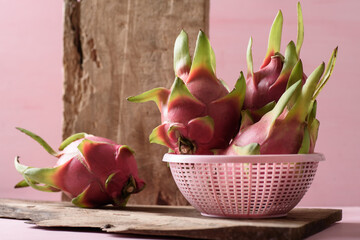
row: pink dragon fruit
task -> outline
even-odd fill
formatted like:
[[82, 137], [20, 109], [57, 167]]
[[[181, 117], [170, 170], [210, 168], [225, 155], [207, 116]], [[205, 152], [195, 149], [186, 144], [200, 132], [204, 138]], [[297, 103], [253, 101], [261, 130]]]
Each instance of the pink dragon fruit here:
[[141, 94], [137, 96], [128, 98], [129, 101], [138, 102], [154, 101], [157, 105], [161, 113], [161, 118], [162, 124], [153, 130], [150, 136], [150, 142], [160, 144], [168, 147], [174, 152], [178, 154], [212, 154], [212, 149], [218, 149], [227, 147], [230, 141], [238, 131], [240, 120], [240, 113], [244, 99], [245, 93], [245, 79], [242, 73], [237, 82], [234, 89], [229, 93], [223, 82], [216, 77], [215, 72], [215, 56], [208, 39], [202, 31], [199, 32], [194, 55], [192, 63], [190, 57], [188, 43], [188, 36], [185, 31], [181, 31], [175, 42], [174, 53], [174, 69], [176, 77], [174, 82], [170, 90], [163, 88], [156, 88]]
[[71, 198], [74, 205], [81, 207], [96, 207], [110, 203], [116, 206], [125, 206], [131, 194], [139, 192], [144, 188], [145, 184], [138, 176], [137, 165], [132, 151], [127, 145], [118, 145], [114, 142], [108, 139], [82, 133], [75, 134], [67, 139], [60, 145], [59, 152], [54, 151], [43, 139], [31, 132], [21, 128], [16, 128], [31, 137], [38, 142], [52, 155], [58, 158], [56, 165], [52, 168], [35, 168], [25, 166], [19, 163], [18, 156], [15, 160], [15, 166], [18, 172], [22, 174], [24, 180], [18, 183], [15, 188], [30, 186], [38, 190], [53, 192], [61, 191]]
[[[263, 107], [267, 104], [276, 102], [285, 91], [290, 74], [293, 68], [298, 61], [301, 47], [303, 42], [304, 32], [302, 13], [300, 3], [298, 3], [298, 34], [296, 47], [293, 41], [288, 44], [284, 56], [280, 52], [283, 19], [282, 12], [279, 11], [274, 21], [269, 34], [268, 49], [264, 61], [259, 71], [253, 73], [252, 46], [252, 37], [250, 39], [247, 51], [247, 64], [248, 72], [246, 82], [246, 93], [244, 103], [244, 109], [255, 110]], [[307, 77], [303, 74], [302, 78], [303, 84]]]
[[314, 152], [319, 126], [319, 122], [316, 118], [316, 98], [320, 91], [328, 80], [333, 70], [336, 59], [337, 47], [333, 53], [324, 75], [324, 63], [319, 66], [308, 78], [304, 86], [301, 81], [303, 74], [302, 63], [300, 59], [295, 65], [290, 75], [286, 91], [281, 97], [273, 109], [265, 114], [258, 122], [254, 122], [251, 118], [251, 114], [246, 109], [242, 113], [242, 121], [239, 133], [234, 139], [229, 147], [222, 153], [229, 155], [269, 154], [294, 154], [301, 153], [305, 154]]

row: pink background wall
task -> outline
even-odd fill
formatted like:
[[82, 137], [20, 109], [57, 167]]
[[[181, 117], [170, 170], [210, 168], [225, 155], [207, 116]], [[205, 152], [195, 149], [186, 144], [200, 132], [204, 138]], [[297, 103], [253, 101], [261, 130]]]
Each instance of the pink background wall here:
[[[39, 0], [35, 1], [19, 0], [10, 1], [0, 0], [0, 109], [1, 113], [0, 124], [0, 150], [2, 154], [0, 172], [0, 198], [13, 198], [59, 200], [59, 194], [44, 193], [29, 189], [14, 190], [13, 185], [21, 178], [12, 165], [15, 155], [21, 156], [21, 160], [24, 164], [42, 167], [53, 165], [55, 159], [47, 154], [39, 145], [15, 129], [19, 126], [32, 130], [47, 140], [52, 146], [57, 147], [61, 141], [62, 95], [62, 1]], [[305, 38], [301, 55], [307, 75], [323, 61], [327, 62], [334, 47], [339, 46], [338, 60], [332, 77], [318, 98], [318, 117], [321, 122], [317, 151], [325, 154], [328, 159], [320, 164], [314, 183], [300, 204], [304, 206], [323, 206], [360, 205], [359, 175], [360, 171], [360, 162], [356, 154], [357, 142], [360, 137], [360, 132], [357, 126], [360, 121], [359, 108], [356, 104], [360, 87], [356, 72], [359, 68], [359, 57], [360, 17], [358, 13], [360, 1], [356, 0], [335, 1], [331, 0], [314, 0], [302, 2], [305, 27]], [[228, 0], [220, 1], [212, 0], [210, 14], [210, 38], [217, 57], [217, 74], [232, 86], [240, 71], [246, 71], [245, 53], [249, 36], [253, 37], [254, 70], [258, 68], [265, 54], [269, 29], [278, 9], [282, 9], [284, 18], [282, 53], [289, 40], [296, 40], [296, 1], [269, 0], [245, 1]]]
[[0, 198], [48, 199], [56, 200], [61, 198], [59, 194], [43, 193], [32, 189], [16, 190], [12, 187], [22, 178], [15, 170], [13, 162], [15, 156], [19, 155], [22, 162], [28, 165], [45, 167], [53, 164], [56, 159], [44, 152], [40, 145], [14, 128], [18, 126], [31, 130], [44, 137], [52, 146], [57, 147], [61, 141], [62, 108], [62, 27], [63, 1], [36, 0], [38, 1], [18, 0], [12, 1], [0, 0], [0, 107], [1, 111], [0, 136], [1, 165], [0, 170]]

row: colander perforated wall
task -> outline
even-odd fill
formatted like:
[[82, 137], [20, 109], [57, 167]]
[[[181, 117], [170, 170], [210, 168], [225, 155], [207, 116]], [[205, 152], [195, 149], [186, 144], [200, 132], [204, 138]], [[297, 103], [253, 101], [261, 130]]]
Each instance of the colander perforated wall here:
[[312, 183], [318, 164], [317, 160], [316, 162], [281, 163], [187, 163], [171, 162], [169, 163], [173, 177], [176, 182], [179, 189], [192, 206], [205, 215], [231, 217], [250, 217], [248, 218], [281, 216], [285, 214], [297, 205]]

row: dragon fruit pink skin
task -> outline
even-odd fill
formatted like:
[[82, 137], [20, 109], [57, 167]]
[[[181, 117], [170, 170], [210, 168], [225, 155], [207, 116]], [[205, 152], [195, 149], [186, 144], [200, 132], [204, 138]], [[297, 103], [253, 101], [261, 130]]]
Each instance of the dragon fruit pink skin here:
[[15, 187], [23, 187], [30, 186], [38, 190], [51, 192], [62, 191], [72, 199], [72, 203], [80, 207], [96, 207], [108, 204], [112, 204], [118, 206], [125, 206], [131, 194], [141, 191], [145, 185], [144, 181], [139, 178], [135, 159], [132, 151], [127, 145], [118, 145], [114, 142], [108, 139], [82, 133], [73, 135], [64, 141], [59, 148], [60, 152], [56, 152], [43, 140], [38, 136], [22, 128], [17, 128], [37, 141], [51, 154], [59, 158], [54, 168], [38, 168], [28, 167], [20, 164], [17, 156], [15, 160], [15, 168], [23, 175], [24, 180], [18, 183]]
[[[256, 110], [271, 102], [279, 100], [281, 96], [285, 91], [290, 74], [292, 70], [299, 58], [300, 51], [303, 41], [304, 31], [302, 13], [300, 3], [298, 3], [298, 37], [296, 47], [294, 42], [290, 42], [287, 47], [284, 56], [279, 53], [281, 44], [282, 27], [283, 23], [283, 17], [281, 11], [277, 14], [270, 31], [267, 54], [259, 71], [253, 73], [252, 50], [252, 38], [250, 38], [247, 53], [248, 73], [246, 81], [246, 93], [244, 103], [244, 108]], [[303, 73], [302, 81], [304, 85], [307, 76]]]
[[174, 82], [170, 90], [163, 88], [157, 88], [144, 93], [137, 96], [128, 98], [129, 101], [138, 102], [155, 101], [161, 113], [161, 118], [162, 124], [153, 130], [150, 136], [150, 142], [160, 144], [166, 146], [176, 153], [187, 154], [213, 154], [212, 150], [227, 147], [230, 141], [235, 135], [239, 127], [240, 113], [245, 94], [245, 79], [242, 74], [238, 80], [233, 91], [229, 92], [220, 80], [215, 76], [215, 56], [208, 39], [202, 31], [199, 32], [194, 55], [192, 63], [190, 57], [188, 43], [188, 36], [183, 30], [176, 39], [174, 50], [174, 69], [176, 77]]

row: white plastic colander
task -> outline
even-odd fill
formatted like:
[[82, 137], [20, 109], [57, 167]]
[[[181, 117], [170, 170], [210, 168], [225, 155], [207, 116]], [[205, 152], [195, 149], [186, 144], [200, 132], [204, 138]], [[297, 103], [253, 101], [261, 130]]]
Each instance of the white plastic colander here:
[[188, 202], [205, 216], [239, 218], [257, 218], [278, 217], [285, 216], [291, 209], [295, 207], [302, 198], [310, 186], [315, 175], [319, 161], [325, 160], [324, 155], [317, 153], [312, 154], [272, 155], [233, 156], [219, 155], [187, 155], [165, 154], [163, 160], [164, 162], [168, 162], [174, 179], [181, 192]]

